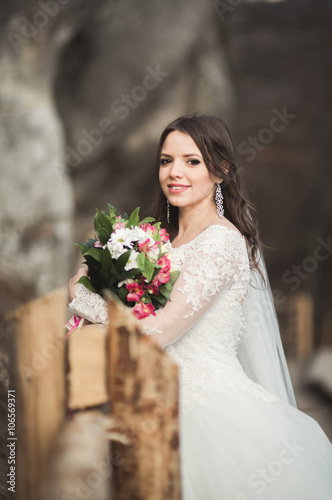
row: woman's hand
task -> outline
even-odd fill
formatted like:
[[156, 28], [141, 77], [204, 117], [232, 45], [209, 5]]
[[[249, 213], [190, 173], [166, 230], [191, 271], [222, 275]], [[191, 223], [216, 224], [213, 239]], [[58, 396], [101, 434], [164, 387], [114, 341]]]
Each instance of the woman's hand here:
[[74, 299], [76, 292], [78, 284], [74, 284], [83, 276], [88, 276], [88, 269], [85, 265], [85, 267], [80, 268], [75, 276], [70, 280], [68, 288], [68, 293], [67, 306]]

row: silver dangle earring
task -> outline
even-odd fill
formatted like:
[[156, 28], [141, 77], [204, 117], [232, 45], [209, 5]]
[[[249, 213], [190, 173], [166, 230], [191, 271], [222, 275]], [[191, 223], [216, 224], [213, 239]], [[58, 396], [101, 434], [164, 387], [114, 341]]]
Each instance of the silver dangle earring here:
[[221, 187], [221, 183], [219, 180], [218, 182], [215, 194], [215, 199], [217, 208], [217, 212], [220, 218], [222, 218], [224, 217], [223, 198]]
[[168, 200], [167, 201], [167, 222], [169, 225], [170, 221], [170, 204]]

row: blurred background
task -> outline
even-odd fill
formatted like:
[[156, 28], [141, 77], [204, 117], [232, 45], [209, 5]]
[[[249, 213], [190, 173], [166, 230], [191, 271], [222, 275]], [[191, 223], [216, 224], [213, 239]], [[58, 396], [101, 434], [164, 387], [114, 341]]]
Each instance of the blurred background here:
[[126, 0], [2, 0], [0, 17], [0, 148], [0, 278], [1, 328], [0, 363], [1, 393], [5, 394], [8, 387], [8, 337], [5, 326], [5, 314], [28, 300], [65, 284], [75, 272], [80, 261], [74, 242], [81, 242], [92, 231], [95, 208], [106, 209], [106, 201], [115, 205], [121, 213], [139, 207], [147, 213], [156, 189], [155, 161], [158, 138], [165, 125], [182, 114], [197, 111], [215, 114], [223, 118], [233, 133], [252, 197], [260, 215], [260, 228], [263, 242], [272, 247], [265, 255], [285, 349], [300, 409], [314, 417], [332, 439], [332, 296], [331, 292], [332, 260], [331, 134], [332, 130], [332, 0], [288, 0], [276, 1], [222, 0], [142, 1]]

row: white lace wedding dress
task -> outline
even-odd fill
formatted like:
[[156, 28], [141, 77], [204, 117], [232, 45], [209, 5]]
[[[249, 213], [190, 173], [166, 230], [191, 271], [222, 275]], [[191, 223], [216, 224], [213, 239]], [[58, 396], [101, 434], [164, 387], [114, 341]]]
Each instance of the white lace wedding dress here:
[[[172, 292], [170, 302], [156, 314], [140, 321], [146, 334], [159, 335], [164, 349], [179, 366], [180, 388], [180, 443], [182, 487], [184, 500], [332, 500], [332, 446], [322, 429], [313, 419], [251, 380], [245, 373], [237, 356], [237, 349], [244, 331], [243, 304], [248, 291], [250, 270], [245, 240], [237, 230], [219, 225], [209, 227], [192, 241], [172, 250], [172, 262], [181, 272]], [[77, 294], [70, 306], [71, 311], [94, 322], [108, 323], [107, 313], [103, 299], [80, 286]]]

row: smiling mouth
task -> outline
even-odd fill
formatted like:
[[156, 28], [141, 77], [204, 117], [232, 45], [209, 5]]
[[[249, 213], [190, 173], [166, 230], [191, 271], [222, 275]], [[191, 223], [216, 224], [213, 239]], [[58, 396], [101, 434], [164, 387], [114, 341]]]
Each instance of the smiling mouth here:
[[179, 191], [184, 190], [189, 188], [191, 186], [183, 185], [177, 185], [169, 184], [168, 187], [171, 191]]

